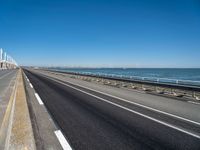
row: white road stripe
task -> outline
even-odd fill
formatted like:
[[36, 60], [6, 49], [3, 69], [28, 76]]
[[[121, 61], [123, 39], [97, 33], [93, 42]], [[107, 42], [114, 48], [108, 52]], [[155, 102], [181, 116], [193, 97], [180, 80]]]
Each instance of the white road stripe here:
[[54, 131], [54, 132], [60, 143], [63, 149], [64, 150], [72, 150], [71, 146], [69, 144], [60, 130], [56, 130], [58, 131]]
[[33, 87], [33, 86], [30, 82], [29, 84], [32, 89]]
[[42, 105], [43, 105], [43, 103], [40, 97], [36, 92], [35, 95], [36, 99], [37, 98], [39, 104]]
[[27, 81], [30, 82], [28, 78], [27, 77]]
[[[147, 106], [145, 106], [145, 105], [130, 101], [131, 100], [127, 100], [116, 96], [110, 95], [110, 94], [99, 91], [83, 86], [75, 84], [71, 82], [67, 81], [69, 83], [77, 86], [83, 88], [99, 93], [113, 98], [118, 99], [125, 102], [139, 106], [153, 111], [163, 114], [176, 118], [182, 120], [195, 124], [200, 126], [200, 122], [198, 122], [185, 118], [179, 116], [166, 112], [160, 110]], [[53, 80], [56, 81], [58, 80]], [[61, 81], [60, 83], [62, 83]]]
[[[103, 98], [97, 96], [90, 93], [86, 92], [82, 90], [72, 86], [65, 83], [63, 83], [59, 81], [56, 82], [58, 82], [74, 89], [81, 92], [96, 98], [100, 100], [116, 106], [123, 109], [136, 114], [145, 118], [149, 119], [153, 121], [161, 124], [174, 129], [184, 133], [190, 135], [199, 139], [200, 139], [200, 135], [195, 134], [191, 132], [185, 130], [175, 126], [159, 120], [146, 115], [135, 111], [120, 105], [112, 102]], [[56, 81], [55, 79], [54, 81]]]

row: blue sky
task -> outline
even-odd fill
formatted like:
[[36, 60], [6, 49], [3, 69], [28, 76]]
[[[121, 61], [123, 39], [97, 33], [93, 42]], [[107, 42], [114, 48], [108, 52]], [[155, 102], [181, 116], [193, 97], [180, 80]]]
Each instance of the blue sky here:
[[52, 66], [62, 66], [117, 67], [200, 67], [200, 0], [164, 0], [102, 0], [5, 0], [0, 2], [0, 46], [16, 59], [20, 65]]

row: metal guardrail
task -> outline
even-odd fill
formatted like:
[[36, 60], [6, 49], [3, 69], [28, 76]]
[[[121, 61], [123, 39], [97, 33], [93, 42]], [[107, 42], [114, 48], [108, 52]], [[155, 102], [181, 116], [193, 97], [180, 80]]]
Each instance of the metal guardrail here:
[[[101, 77], [117, 79], [133, 81], [150, 82], [154, 83], [163, 84], [171, 85], [184, 86], [200, 88], [200, 81], [185, 80], [181, 80], [165, 78], [146, 77], [137, 76], [133, 76], [119, 75], [113, 74], [97, 73], [86, 72], [82, 72], [66, 71], [68, 72], [63, 71], [62, 72], [74, 74], [77, 74], [90, 76]], [[58, 71], [60, 70], [55, 70]]]

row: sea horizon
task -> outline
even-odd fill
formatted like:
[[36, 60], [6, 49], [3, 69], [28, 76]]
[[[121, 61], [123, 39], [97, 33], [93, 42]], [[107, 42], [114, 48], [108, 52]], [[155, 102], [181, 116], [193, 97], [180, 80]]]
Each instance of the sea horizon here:
[[200, 81], [200, 68], [81, 68], [53, 67], [49, 67], [45, 69], [59, 71], [68, 72], [86, 74], [100, 75], [111, 76], [123, 76], [127, 78], [139, 77], [144, 78], [151, 78], [153, 79], [160, 78], [176, 80], [183, 80]]
[[68, 67], [62, 66], [52, 66], [54, 67], [50, 66], [51, 67], [47, 66], [30, 66], [32, 67], [47, 68], [60, 68], [69, 69], [67, 68], [72, 69], [200, 69], [200, 67], [83, 67], [85, 66], [81, 67], [82, 66], [78, 67], [72, 67], [66, 66]]

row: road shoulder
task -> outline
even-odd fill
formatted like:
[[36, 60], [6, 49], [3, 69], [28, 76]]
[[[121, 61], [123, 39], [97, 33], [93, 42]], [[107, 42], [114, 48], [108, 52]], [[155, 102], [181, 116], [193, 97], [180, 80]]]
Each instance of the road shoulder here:
[[47, 150], [51, 149], [62, 150], [62, 148], [54, 132], [58, 130], [58, 129], [48, 112], [44, 105], [40, 105], [37, 100], [35, 96], [36, 90], [35, 92], [34, 88], [30, 82], [24, 74], [24, 76], [25, 88], [29, 111], [30, 112], [31, 122], [33, 127], [33, 131], [35, 139], [36, 145], [37, 150]]

